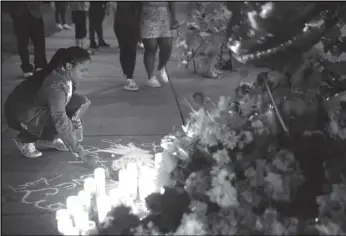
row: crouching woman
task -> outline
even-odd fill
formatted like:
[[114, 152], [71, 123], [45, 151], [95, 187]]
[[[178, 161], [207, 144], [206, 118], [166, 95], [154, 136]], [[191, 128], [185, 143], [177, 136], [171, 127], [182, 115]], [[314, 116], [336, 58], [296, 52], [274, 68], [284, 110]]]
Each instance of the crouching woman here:
[[38, 141], [43, 148], [54, 148], [61, 151], [70, 151], [76, 156], [81, 158], [82, 160], [88, 156], [84, 150], [80, 143], [83, 137], [82, 117], [90, 106], [90, 102], [86, 97], [75, 94], [75, 90], [78, 86], [87, 72], [90, 60], [90, 56], [86, 50], [79, 47], [60, 48], [55, 54], [49, 64], [42, 70], [37, 72], [25, 81], [18, 85], [6, 100], [4, 110], [9, 127], [20, 132], [18, 136], [14, 138], [14, 142], [24, 156], [28, 158], [36, 158], [42, 156], [42, 153], [35, 148]]

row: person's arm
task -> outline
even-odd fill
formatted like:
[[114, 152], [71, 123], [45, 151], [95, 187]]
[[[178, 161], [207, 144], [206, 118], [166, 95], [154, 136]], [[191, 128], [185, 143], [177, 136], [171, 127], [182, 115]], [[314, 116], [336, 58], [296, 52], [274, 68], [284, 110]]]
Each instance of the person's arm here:
[[176, 18], [176, 2], [168, 2], [168, 7], [171, 15], [172, 29], [176, 29], [178, 27], [179, 23]]
[[71, 121], [68, 117], [65, 110], [66, 100], [66, 94], [60, 84], [55, 84], [50, 87], [48, 92], [49, 96], [48, 98], [48, 102], [50, 113], [53, 123], [59, 136], [71, 152], [72, 152], [76, 155], [80, 155], [84, 151], [82, 147], [77, 140], [74, 134], [73, 130], [73, 126]]

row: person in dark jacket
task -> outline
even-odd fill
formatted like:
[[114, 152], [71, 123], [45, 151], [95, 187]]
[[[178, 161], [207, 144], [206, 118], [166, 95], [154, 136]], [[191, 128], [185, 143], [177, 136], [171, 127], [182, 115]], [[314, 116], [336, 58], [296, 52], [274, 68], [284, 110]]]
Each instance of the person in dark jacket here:
[[[106, 15], [107, 1], [92, 1], [90, 2], [89, 15], [89, 27], [90, 47], [92, 49], [96, 49], [99, 47], [110, 47], [110, 45], [109, 44], [105, 42], [103, 35], [103, 29], [102, 24]], [[95, 32], [96, 32], [98, 39], [98, 44], [96, 43], [95, 36]]]
[[[21, 61], [21, 68], [24, 74], [24, 77], [27, 78], [33, 74], [34, 70], [38, 70], [43, 68], [47, 64], [45, 48], [45, 42], [44, 23], [42, 17], [41, 7], [41, 3], [37, 2], [11, 2], [9, 5], [9, 11], [13, 22], [14, 30], [17, 40], [17, 48]], [[32, 42], [34, 47], [34, 66], [30, 63], [28, 47], [30, 38]]]
[[140, 20], [141, 2], [119, 2], [114, 5], [113, 10], [115, 10], [114, 27], [114, 31], [118, 41], [120, 50], [120, 63], [124, 74], [126, 78], [124, 89], [130, 91], [137, 91], [138, 87], [133, 78], [134, 71], [136, 63], [136, 56], [137, 44], [140, 38]]
[[35, 148], [39, 141], [43, 148], [53, 148], [63, 151], [70, 150], [75, 156], [79, 157], [83, 160], [88, 156], [81, 145], [83, 134], [82, 118], [90, 105], [90, 101], [86, 97], [75, 94], [75, 90], [87, 72], [90, 59], [89, 53], [86, 50], [79, 47], [71, 47], [66, 49], [63, 48], [58, 50], [48, 65], [20, 84], [14, 89], [5, 102], [4, 110], [6, 119], [10, 128], [14, 129], [20, 132], [18, 136], [14, 138], [14, 142], [25, 157], [30, 158], [35, 158], [39, 157], [43, 154]]

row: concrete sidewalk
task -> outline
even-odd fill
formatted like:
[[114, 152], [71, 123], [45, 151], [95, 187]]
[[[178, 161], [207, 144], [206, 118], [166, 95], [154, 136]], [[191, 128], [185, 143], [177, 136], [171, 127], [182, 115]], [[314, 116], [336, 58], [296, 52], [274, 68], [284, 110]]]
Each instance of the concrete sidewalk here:
[[[124, 78], [120, 65], [117, 44], [112, 27], [112, 17], [105, 19], [104, 32], [106, 41], [113, 46], [109, 49], [104, 49], [92, 56], [92, 63], [89, 69], [89, 74], [77, 92], [87, 96], [92, 102], [91, 107], [85, 118], [85, 139], [84, 144], [92, 149], [99, 156], [101, 160], [109, 164], [115, 159], [127, 155], [151, 155], [155, 152], [160, 151], [159, 143], [163, 136], [170, 133], [175, 125], [180, 126], [190, 110], [184, 103], [184, 98], [188, 98], [195, 92], [199, 91], [214, 99], [221, 95], [232, 95], [233, 91], [239, 80], [239, 73], [225, 73], [226, 80], [206, 80], [184, 68], [178, 68], [174, 53], [167, 67], [172, 81], [161, 88], [150, 88], [145, 86], [147, 78], [142, 60], [142, 50], [138, 51], [135, 79], [140, 86], [140, 90], [136, 92], [123, 91]], [[64, 204], [67, 196], [76, 195], [83, 188], [82, 181], [86, 176], [92, 174], [92, 170], [85, 168], [81, 163], [77, 163], [71, 153], [65, 153], [47, 150], [42, 158], [35, 160], [23, 159], [11, 140], [17, 133], [10, 130], [3, 131], [2, 136], [2, 227], [2, 234], [33, 235], [48, 235], [57, 234], [54, 211]], [[11, 56], [2, 66], [2, 105], [8, 95], [16, 85], [22, 81], [21, 76], [19, 56]], [[74, 31], [61, 31], [46, 39], [48, 59], [52, 56], [57, 49], [74, 45]], [[111, 155], [101, 150], [111, 147], [117, 155]], [[258, 71], [251, 70], [248, 79], [252, 80]]]

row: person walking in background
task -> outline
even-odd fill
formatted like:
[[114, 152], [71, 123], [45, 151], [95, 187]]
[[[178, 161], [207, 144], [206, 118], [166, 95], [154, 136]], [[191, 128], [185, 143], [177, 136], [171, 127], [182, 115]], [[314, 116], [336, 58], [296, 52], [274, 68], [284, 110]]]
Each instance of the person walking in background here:
[[55, 17], [56, 23], [58, 28], [62, 30], [63, 29], [71, 29], [71, 27], [67, 24], [66, 19], [66, 14], [68, 6], [68, 2], [62, 1], [55, 1], [54, 3]]
[[[102, 24], [106, 14], [106, 10], [108, 2], [106, 1], [91, 1], [90, 3], [89, 16], [89, 27], [90, 47], [92, 49], [96, 49], [99, 47], [110, 47], [110, 45], [106, 43], [103, 37], [103, 29]], [[95, 36], [95, 32], [96, 32], [98, 39], [98, 44], [96, 43]]]
[[[41, 69], [47, 64], [45, 48], [45, 43], [44, 22], [42, 16], [41, 7], [41, 3], [37, 2], [11, 2], [9, 5], [9, 11], [13, 22], [14, 30], [17, 40], [17, 48], [21, 61], [21, 68], [23, 72], [25, 79], [33, 75], [33, 72]], [[32, 41], [34, 49], [34, 67], [30, 62], [29, 52], [28, 48], [29, 44], [29, 38]]]
[[134, 71], [136, 62], [136, 56], [137, 44], [139, 41], [140, 28], [139, 30], [140, 19], [141, 3], [139, 2], [115, 2], [113, 6], [113, 10], [115, 10], [114, 25], [114, 31], [117, 38], [120, 50], [120, 63], [124, 74], [126, 78], [126, 81], [124, 87], [125, 90], [133, 91], [137, 91], [138, 87], [133, 78]]
[[87, 15], [90, 5], [91, 4], [87, 1], [82, 1], [78, 2], [69, 2], [70, 7], [72, 12], [72, 18], [73, 22], [75, 25], [75, 34], [76, 46], [83, 48], [85, 48], [85, 40], [87, 33]]
[[142, 7], [140, 25], [141, 38], [144, 45], [144, 63], [148, 76], [148, 86], [153, 87], [161, 87], [161, 85], [157, 78], [154, 74], [155, 60], [156, 53], [158, 48], [160, 49], [159, 54], [159, 63], [157, 68], [158, 70], [157, 76], [164, 82], [168, 82], [168, 76], [165, 67], [171, 55], [173, 39], [172, 29], [177, 28], [179, 24], [176, 19], [175, 8], [175, 2], [142, 2]]

